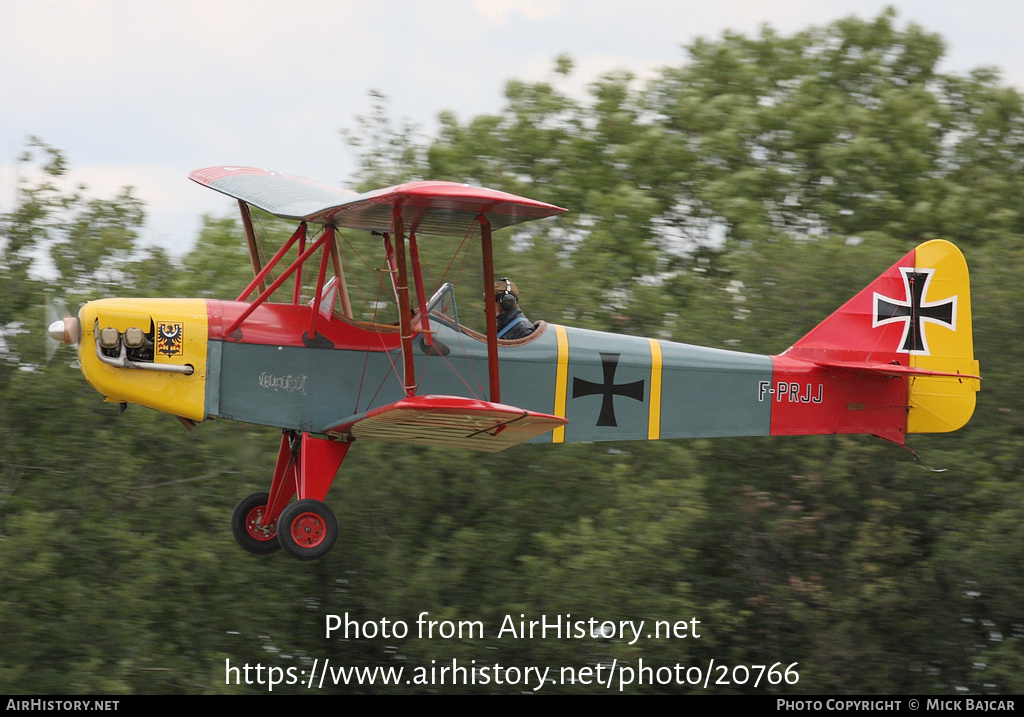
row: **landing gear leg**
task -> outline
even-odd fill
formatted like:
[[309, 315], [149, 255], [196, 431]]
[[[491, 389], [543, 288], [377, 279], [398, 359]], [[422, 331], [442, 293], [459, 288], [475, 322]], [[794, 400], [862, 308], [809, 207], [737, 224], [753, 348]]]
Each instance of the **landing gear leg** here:
[[[265, 555], [283, 546], [292, 556], [305, 560], [318, 558], [327, 553], [338, 538], [338, 521], [323, 501], [351, 443], [312, 437], [307, 433], [284, 431], [270, 492], [253, 494], [238, 504], [232, 519], [232, 529], [237, 541], [248, 551]], [[298, 500], [289, 506], [291, 496], [297, 496]]]

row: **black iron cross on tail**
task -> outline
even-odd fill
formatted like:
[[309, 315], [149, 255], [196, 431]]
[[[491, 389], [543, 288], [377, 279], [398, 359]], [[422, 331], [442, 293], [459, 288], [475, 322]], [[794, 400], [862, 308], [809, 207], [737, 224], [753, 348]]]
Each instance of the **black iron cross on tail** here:
[[614, 384], [614, 377], [620, 357], [620, 353], [600, 353], [602, 364], [604, 380], [603, 385], [575, 377], [573, 381], [573, 399], [591, 395], [602, 395], [602, 403], [597, 426], [617, 426], [614, 409], [614, 396], [617, 395], [643, 402], [644, 390], [644, 379], [626, 384]]
[[903, 301], [886, 297], [876, 293], [874, 299], [873, 327], [900, 321], [905, 322], [901, 347], [897, 350], [902, 353], [929, 354], [924, 328], [924, 322], [928, 321], [945, 325], [955, 331], [956, 296], [936, 302], [925, 302], [927, 290], [935, 269], [917, 269], [900, 267], [904, 282], [907, 300]]

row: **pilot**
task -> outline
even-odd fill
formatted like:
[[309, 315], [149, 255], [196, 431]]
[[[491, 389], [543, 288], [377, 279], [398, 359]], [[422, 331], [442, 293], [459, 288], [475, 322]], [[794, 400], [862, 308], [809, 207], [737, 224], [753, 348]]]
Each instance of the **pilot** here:
[[508, 278], [502, 278], [495, 282], [494, 286], [495, 306], [495, 314], [497, 318], [497, 338], [511, 340], [524, 338], [528, 336], [535, 330], [535, 326], [523, 313], [518, 304], [519, 294], [516, 285]]

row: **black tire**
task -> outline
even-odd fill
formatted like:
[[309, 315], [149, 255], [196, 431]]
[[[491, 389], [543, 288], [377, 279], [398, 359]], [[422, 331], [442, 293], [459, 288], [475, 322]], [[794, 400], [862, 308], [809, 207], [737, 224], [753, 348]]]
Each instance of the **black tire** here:
[[301, 560], [313, 560], [321, 557], [330, 551], [337, 539], [339, 531], [337, 519], [332, 510], [320, 500], [304, 499], [289, 504], [282, 512], [278, 521], [278, 542], [289, 554]]
[[252, 494], [242, 499], [237, 505], [233, 513], [231, 523], [233, 535], [241, 547], [253, 554], [264, 555], [275, 552], [282, 546], [277, 539], [277, 528], [276, 524], [271, 525], [269, 529], [263, 530], [256, 524], [265, 512], [270, 495], [265, 492]]

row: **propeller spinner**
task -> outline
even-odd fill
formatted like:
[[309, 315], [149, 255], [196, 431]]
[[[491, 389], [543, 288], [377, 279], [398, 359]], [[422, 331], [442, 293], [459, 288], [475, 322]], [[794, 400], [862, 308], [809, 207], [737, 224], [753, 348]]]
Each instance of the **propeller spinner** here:
[[[59, 343], [76, 347], [80, 341], [81, 335], [79, 319], [68, 311], [67, 307], [61, 299], [53, 301], [48, 290], [45, 296], [45, 307], [47, 326], [47, 332], [50, 338]], [[47, 362], [51, 359], [56, 350], [57, 346], [46, 341], [46, 352]], [[77, 359], [72, 365], [77, 366]]]
[[48, 328], [48, 333], [51, 338], [60, 343], [75, 345], [79, 342], [80, 336], [80, 327], [77, 317], [70, 316], [52, 322]]

